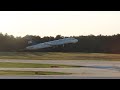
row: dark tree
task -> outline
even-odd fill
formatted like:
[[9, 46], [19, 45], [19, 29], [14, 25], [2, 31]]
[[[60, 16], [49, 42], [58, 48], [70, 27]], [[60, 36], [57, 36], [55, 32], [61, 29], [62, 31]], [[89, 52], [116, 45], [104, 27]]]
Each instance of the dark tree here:
[[[69, 36], [77, 39], [78, 39], [78, 42], [74, 44], [65, 44], [64, 46], [62, 45], [49, 48], [37, 50], [38, 51], [50, 51], [67, 52], [78, 52], [95, 53], [120, 53], [120, 34], [113, 35], [109, 36], [106, 35], [106, 36], [101, 35], [95, 36], [91, 34], [92, 35], [85, 36], [81, 35], [83, 36]], [[15, 37], [12, 35], [8, 35], [7, 33], [5, 34], [0, 33], [0, 51], [17, 51], [25, 49], [26, 46], [28, 46], [28, 40], [32, 40], [37, 43], [41, 43], [50, 41], [66, 38], [68, 38], [60, 35], [56, 35], [56, 37], [48, 36], [44, 36], [42, 39], [40, 36], [32, 35], [27, 35], [23, 37]]]

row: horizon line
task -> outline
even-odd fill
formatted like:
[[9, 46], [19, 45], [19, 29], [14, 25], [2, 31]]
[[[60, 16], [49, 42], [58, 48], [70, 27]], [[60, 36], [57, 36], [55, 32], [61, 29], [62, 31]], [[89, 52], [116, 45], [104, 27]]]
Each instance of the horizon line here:
[[42, 36], [38, 35], [35, 35], [27, 34], [23, 36], [19, 36], [15, 35], [17, 36], [11, 34], [5, 33], [3, 34], [1, 31], [0, 34], [6, 35], [6, 34], [10, 36], [19, 37], [32, 36], [47, 37], [55, 37], [59, 35], [64, 37], [68, 37], [81, 36], [110, 36], [119, 35], [120, 33], [108, 35], [100, 34], [96, 35], [92, 34], [84, 35], [68, 35], [70, 36], [58, 34], [54, 36], [50, 35], [49, 36], [47, 35]]

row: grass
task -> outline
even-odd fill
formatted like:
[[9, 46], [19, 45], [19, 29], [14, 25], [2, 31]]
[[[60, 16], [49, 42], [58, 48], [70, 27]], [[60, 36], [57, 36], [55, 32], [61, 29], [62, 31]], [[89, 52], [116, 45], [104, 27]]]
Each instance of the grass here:
[[70, 53], [54, 52], [0, 52], [0, 59], [22, 59], [37, 60], [120, 60], [120, 54], [113, 54], [97, 53], [80, 53], [78, 52]]
[[13, 71], [1, 70], [0, 73], [0, 75], [67, 75], [72, 73], [68, 73], [58, 72], [53, 72], [39, 71]]
[[28, 63], [20, 63], [6, 62], [0, 62], [0, 68], [53, 68], [51, 67], [55, 68], [53, 67], [61, 68], [65, 68], [74, 67], [76, 66], [69, 65], [65, 65], [51, 64], [42, 64]]

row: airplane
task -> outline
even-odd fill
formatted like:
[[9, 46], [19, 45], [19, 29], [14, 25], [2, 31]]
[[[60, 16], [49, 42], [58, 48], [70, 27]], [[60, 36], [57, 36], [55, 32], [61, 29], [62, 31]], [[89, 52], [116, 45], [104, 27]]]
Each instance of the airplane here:
[[[52, 47], [60, 45], [63, 45], [64, 47], [64, 44], [73, 43], [77, 43], [79, 41], [77, 39], [73, 38], [63, 38], [65, 39], [60, 39], [46, 42], [42, 43], [35, 44], [35, 42], [34, 45], [27, 46], [25, 49], [28, 50], [34, 50], [46, 48]], [[29, 42], [28, 40], [28, 44], [32, 44], [33, 42], [31, 39]]]

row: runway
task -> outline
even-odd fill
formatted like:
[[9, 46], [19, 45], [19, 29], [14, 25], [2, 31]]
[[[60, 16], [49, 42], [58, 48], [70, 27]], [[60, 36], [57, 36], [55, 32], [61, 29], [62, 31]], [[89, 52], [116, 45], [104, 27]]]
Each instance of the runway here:
[[106, 79], [108, 78], [112, 79], [116, 78], [120, 78], [120, 61], [110, 61], [94, 60], [11, 60], [13, 59], [6, 60], [2, 60], [1, 58], [0, 62], [11, 62], [28, 63], [32, 63], [49, 64], [55, 64], [70, 65], [74, 65], [77, 67], [71, 68], [0, 68], [0, 70], [5, 70], [22, 71], [43, 71], [58, 72], [73, 73], [70, 75], [47, 75], [31, 76], [30, 75], [24, 76], [0, 76], [0, 79], [100, 79], [98, 78], [103, 79], [101, 78]]
[[27, 63], [32, 63], [47, 64], [56, 64], [69, 65], [84, 66], [92, 66], [96, 65], [97, 66], [99, 65], [102, 66], [100, 65], [105, 66], [119, 66], [120, 65], [120, 61], [111, 61], [97, 60], [29, 60], [17, 59], [19, 60], [15, 59], [0, 59], [0, 62], [12, 62]]
[[50, 76], [45, 75], [42, 75], [38, 76], [0, 76], [0, 79], [120, 79], [120, 77], [87, 77], [75, 76], [71, 76], [59, 75], [61, 76], [57, 75], [59, 76], [53, 75], [48, 75]]

